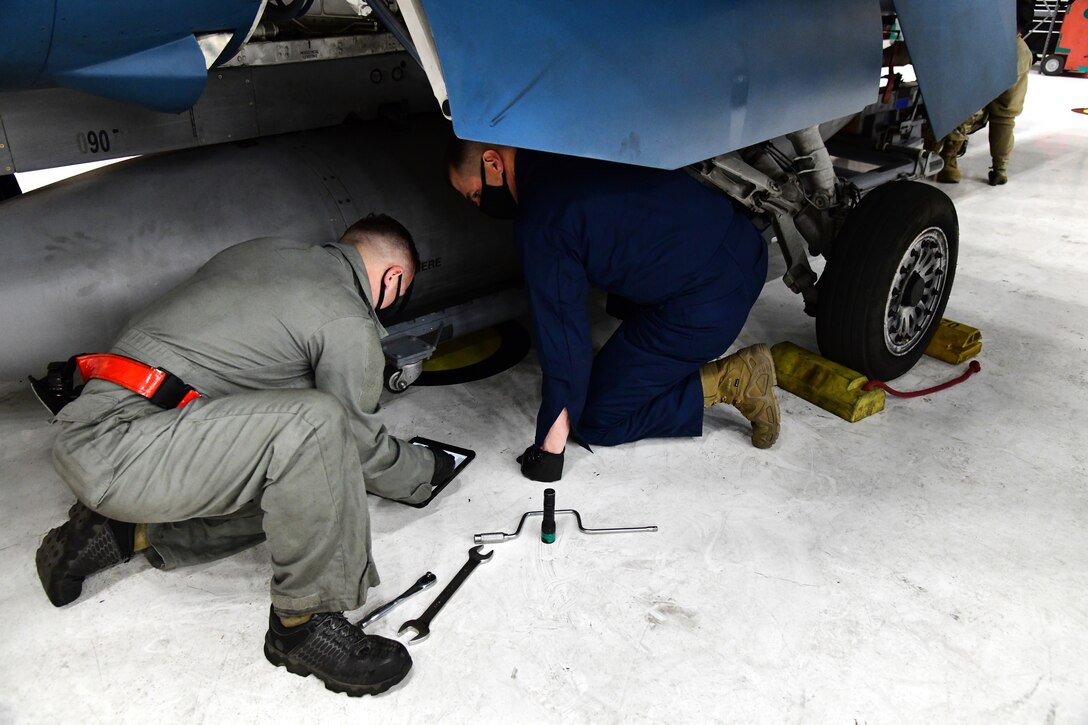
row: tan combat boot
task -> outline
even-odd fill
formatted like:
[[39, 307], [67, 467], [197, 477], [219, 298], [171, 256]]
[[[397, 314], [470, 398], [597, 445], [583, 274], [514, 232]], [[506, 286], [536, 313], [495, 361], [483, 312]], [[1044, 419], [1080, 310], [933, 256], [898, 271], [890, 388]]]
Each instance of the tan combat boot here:
[[958, 161], [959, 153], [963, 146], [962, 141], [956, 141], [946, 140], [941, 150], [940, 156], [944, 162], [944, 168], [937, 174], [937, 181], [941, 183], [959, 183], [961, 179], [961, 175], [958, 167]]
[[774, 388], [777, 382], [773, 358], [766, 344], [758, 344], [743, 349], [725, 358], [708, 363], [700, 371], [704, 400], [704, 409], [720, 402], [733, 405], [752, 423], [752, 444], [758, 448], [770, 448], [778, 438], [780, 429], [780, 411]]

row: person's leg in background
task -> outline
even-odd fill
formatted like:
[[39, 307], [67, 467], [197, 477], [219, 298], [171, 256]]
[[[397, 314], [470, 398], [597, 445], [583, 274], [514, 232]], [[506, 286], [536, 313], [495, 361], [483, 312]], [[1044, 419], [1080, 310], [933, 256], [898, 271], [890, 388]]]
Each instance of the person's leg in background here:
[[1028, 85], [1028, 75], [1032, 62], [1032, 53], [1022, 38], [1017, 38], [1018, 66], [1018, 81], [987, 106], [990, 119], [989, 130], [989, 142], [992, 164], [988, 177], [990, 185], [1000, 185], [1008, 182], [1008, 165], [1014, 145], [1014, 130], [1016, 119], [1023, 111]]
[[986, 111], [979, 111], [943, 138], [938, 145], [938, 152], [942, 159], [944, 166], [937, 176], [937, 181], [941, 183], [959, 183], [962, 174], [958, 168], [958, 160], [966, 143], [970, 129], [982, 121], [981, 117]]

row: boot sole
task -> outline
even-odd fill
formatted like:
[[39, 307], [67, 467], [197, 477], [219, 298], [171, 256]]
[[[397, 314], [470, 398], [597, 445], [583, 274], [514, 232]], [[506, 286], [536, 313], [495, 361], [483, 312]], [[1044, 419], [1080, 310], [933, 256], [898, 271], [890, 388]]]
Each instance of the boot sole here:
[[292, 661], [289, 656], [274, 649], [265, 642], [264, 651], [267, 660], [275, 666], [283, 667], [292, 673], [304, 677], [313, 676], [323, 683], [326, 689], [352, 697], [358, 697], [366, 695], [377, 695], [383, 693], [404, 679], [407, 675], [410, 669], [383, 681], [369, 685], [365, 685], [342, 682], [331, 677], [327, 678], [319, 673], [312, 670], [304, 664]]
[[119, 551], [115, 551], [116, 560], [88, 573], [73, 574], [71, 570], [87, 546], [102, 534], [110, 537], [116, 547], [114, 536], [105, 517], [90, 510], [78, 502], [68, 511], [69, 521], [47, 533], [37, 551], [35, 557], [37, 573], [47, 596], [54, 606], [61, 607], [78, 599], [82, 592], [82, 587], [86, 577], [127, 560]]
[[47, 533], [35, 555], [37, 573], [47, 597], [54, 606], [61, 607], [76, 600], [81, 595], [83, 578], [73, 579], [60, 574], [60, 566], [65, 554], [65, 547], [60, 535], [59, 527]]

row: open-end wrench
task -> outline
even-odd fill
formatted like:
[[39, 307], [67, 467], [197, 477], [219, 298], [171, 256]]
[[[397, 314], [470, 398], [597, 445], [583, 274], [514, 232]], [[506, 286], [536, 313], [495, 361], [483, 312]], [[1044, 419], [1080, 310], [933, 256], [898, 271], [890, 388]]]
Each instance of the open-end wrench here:
[[430, 634], [429, 626], [431, 621], [448, 601], [459, 587], [479, 563], [488, 561], [492, 558], [494, 551], [482, 552], [483, 546], [477, 546], [469, 550], [469, 558], [452, 580], [438, 595], [428, 608], [418, 618], [409, 620], [403, 623], [397, 633], [404, 633], [406, 629], [413, 628], [417, 634], [409, 641], [414, 642], [422, 640]]
[[436, 580], [436, 576], [432, 572], [428, 572], [399, 596], [387, 603], [373, 610], [363, 617], [358, 623], [359, 627], [364, 628], [381, 618], [395, 607], [416, 593], [433, 585]]

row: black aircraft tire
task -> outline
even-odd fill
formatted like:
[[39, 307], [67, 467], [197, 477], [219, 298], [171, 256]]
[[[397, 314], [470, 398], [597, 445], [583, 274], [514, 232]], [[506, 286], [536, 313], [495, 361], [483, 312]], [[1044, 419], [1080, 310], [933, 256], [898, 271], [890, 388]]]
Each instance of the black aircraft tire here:
[[910, 370], [919, 360], [936, 331], [945, 310], [954, 279], [958, 250], [958, 218], [950, 198], [935, 187], [915, 181], [894, 181], [871, 191], [850, 213], [835, 243], [818, 286], [819, 300], [815, 331], [821, 355], [877, 380], [893, 380]]

